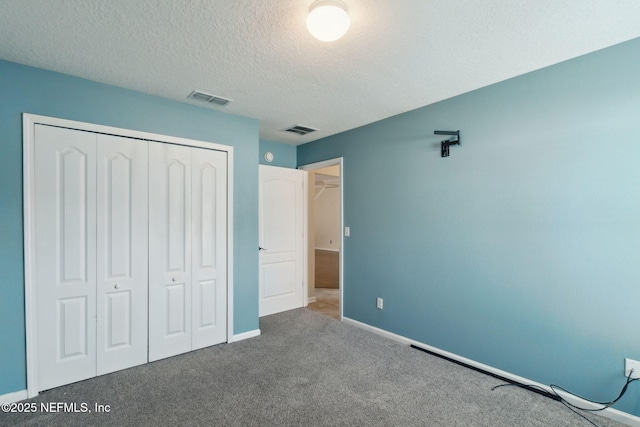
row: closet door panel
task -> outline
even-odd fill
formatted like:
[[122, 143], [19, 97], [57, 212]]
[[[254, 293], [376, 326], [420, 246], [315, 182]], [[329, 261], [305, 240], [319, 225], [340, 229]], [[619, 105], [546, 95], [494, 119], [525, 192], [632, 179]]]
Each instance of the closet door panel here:
[[38, 389], [43, 390], [96, 376], [95, 328], [96, 323], [96, 270], [95, 255], [96, 245], [95, 196], [96, 174], [96, 143], [94, 134], [41, 125], [35, 125], [35, 228], [36, 280], [38, 376]]
[[196, 349], [227, 341], [226, 314], [227, 259], [226, 255], [227, 195], [227, 156], [224, 152], [202, 149], [192, 149], [192, 186], [193, 190], [192, 205], [193, 231], [192, 269], [193, 273], [192, 308], [193, 340], [193, 348]]
[[97, 370], [99, 375], [141, 364], [147, 362], [148, 246], [148, 145], [146, 141], [106, 135], [97, 135], [97, 274], [98, 315], [97, 334]]
[[149, 147], [149, 299], [149, 361], [156, 360], [191, 350], [191, 324], [190, 320], [192, 292], [191, 275], [191, 153], [188, 147], [150, 142]]

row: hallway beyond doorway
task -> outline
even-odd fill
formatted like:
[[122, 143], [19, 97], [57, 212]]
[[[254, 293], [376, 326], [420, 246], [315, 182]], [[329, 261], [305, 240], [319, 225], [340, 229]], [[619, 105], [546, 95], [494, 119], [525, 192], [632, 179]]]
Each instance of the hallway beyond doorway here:
[[308, 304], [308, 308], [314, 311], [334, 318], [340, 320], [340, 289], [322, 288], [315, 288], [315, 295], [316, 301], [312, 303]]

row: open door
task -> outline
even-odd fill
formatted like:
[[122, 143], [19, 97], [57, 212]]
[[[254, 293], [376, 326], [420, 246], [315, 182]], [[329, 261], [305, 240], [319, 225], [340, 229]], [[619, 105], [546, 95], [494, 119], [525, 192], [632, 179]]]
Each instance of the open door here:
[[259, 170], [259, 218], [260, 238], [259, 242], [260, 258], [259, 291], [259, 316], [263, 316], [306, 306], [306, 283], [304, 273], [304, 180], [305, 172], [300, 170], [260, 165]]

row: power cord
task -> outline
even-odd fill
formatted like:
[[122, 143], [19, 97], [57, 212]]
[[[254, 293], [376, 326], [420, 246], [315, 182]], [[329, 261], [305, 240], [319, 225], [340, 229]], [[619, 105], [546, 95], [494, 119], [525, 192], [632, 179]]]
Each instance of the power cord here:
[[[632, 382], [640, 380], [640, 378], [630, 378], [633, 374], [633, 370], [632, 368], [627, 377], [625, 384], [619, 394], [614, 400], [607, 402], [598, 402], [583, 398], [574, 394], [559, 386], [552, 384], [550, 386], [551, 389], [557, 396], [558, 394], [556, 390], [559, 390], [563, 392], [577, 397], [581, 399], [597, 405], [604, 405], [600, 408], [595, 409], [589, 408], [583, 408], [576, 405], [567, 402], [567, 404], [575, 408], [580, 410], [592, 412], [596, 412], [604, 410], [610, 407], [618, 401], [626, 392], [628, 387]], [[559, 396], [563, 400], [563, 398]]]
[[494, 390], [501, 387], [512, 386], [516, 386], [527, 390], [534, 391], [539, 390], [541, 394], [547, 397], [558, 401], [563, 404], [566, 408], [570, 410], [591, 424], [595, 427], [600, 427], [584, 415], [580, 413], [575, 409], [567, 405], [564, 399], [558, 395], [555, 391], [552, 394], [542, 387], [535, 385], [526, 385], [518, 383], [499, 384], [491, 389]]
[[[599, 427], [595, 423], [584, 415], [577, 411], [578, 410], [589, 412], [596, 412], [604, 410], [610, 407], [620, 400], [626, 392], [628, 387], [632, 382], [639, 381], [640, 378], [631, 378], [634, 372], [632, 368], [631, 370], [626, 378], [626, 381], [619, 394], [616, 398], [608, 402], [599, 402], [584, 398], [568, 391], [562, 387], [552, 384], [550, 386], [552, 396], [570, 410], [584, 419], [594, 426]], [[562, 397], [558, 392], [558, 390], [570, 395], [586, 401], [596, 405], [602, 405], [602, 408], [585, 408], [572, 404]], [[509, 386], [516, 386], [527, 389], [535, 388], [540, 390], [544, 390], [543, 388], [535, 385], [527, 385], [516, 383], [499, 384], [491, 389], [494, 390], [500, 387]]]

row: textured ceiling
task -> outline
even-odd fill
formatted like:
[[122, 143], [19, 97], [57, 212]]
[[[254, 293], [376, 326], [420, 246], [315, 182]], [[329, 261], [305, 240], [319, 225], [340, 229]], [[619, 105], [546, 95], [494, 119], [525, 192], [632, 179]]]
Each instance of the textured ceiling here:
[[[196, 105], [206, 105], [186, 98], [195, 89], [235, 100], [226, 107], [206, 107], [260, 120], [260, 138], [299, 144], [341, 132], [640, 36], [640, 0], [346, 0], [353, 23], [347, 35], [333, 44], [314, 40], [305, 29], [305, 20], [310, 0], [0, 0], [0, 59], [35, 66]], [[295, 124], [316, 127], [319, 131], [302, 137], [280, 131]]]

